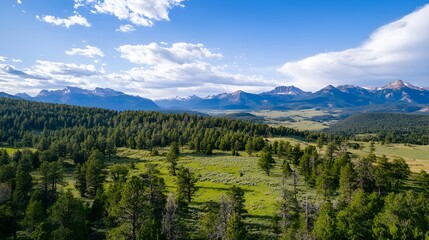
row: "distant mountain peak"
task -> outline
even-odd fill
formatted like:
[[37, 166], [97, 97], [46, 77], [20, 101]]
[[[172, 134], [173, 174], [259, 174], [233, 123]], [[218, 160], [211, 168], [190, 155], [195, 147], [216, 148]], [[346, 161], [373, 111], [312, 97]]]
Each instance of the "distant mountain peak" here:
[[381, 90], [391, 89], [394, 90], [400, 90], [406, 88], [422, 91], [427, 90], [424, 88], [415, 86], [407, 82], [405, 82], [401, 80], [397, 80], [393, 82], [382, 87]]
[[290, 95], [295, 96], [300, 95], [308, 93], [304, 91], [292, 85], [293, 86], [280, 86], [276, 87], [272, 90], [267, 92], [262, 93], [262, 95]]
[[101, 96], [116, 96], [125, 95], [125, 93], [108, 88], [100, 88], [96, 87], [92, 92], [94, 95]]
[[16, 94], [15, 95], [15, 96], [21, 98], [25, 99], [29, 99], [32, 97], [26, 93], [18, 93]]
[[332, 85], [329, 85], [325, 87], [320, 90], [319, 92], [326, 92], [339, 91], [339, 89], [338, 89]]
[[401, 89], [407, 86], [405, 84], [402, 80], [397, 80], [393, 82], [382, 87], [382, 89]]

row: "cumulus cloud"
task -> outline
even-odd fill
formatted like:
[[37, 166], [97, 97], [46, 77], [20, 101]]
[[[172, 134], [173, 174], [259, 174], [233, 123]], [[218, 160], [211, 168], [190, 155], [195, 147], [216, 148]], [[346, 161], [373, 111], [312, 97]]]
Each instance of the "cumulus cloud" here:
[[114, 31], [122, 32], [126, 33], [136, 31], [135, 27], [133, 25], [127, 24], [126, 25], [122, 25], [117, 29]]
[[314, 90], [329, 84], [340, 84], [351, 83], [366, 86], [371, 85], [371, 86], [383, 84], [394, 79], [401, 79], [412, 82], [416, 84], [426, 85], [429, 78], [429, 31], [427, 31], [429, 24], [429, 5], [426, 6], [396, 21], [381, 27], [374, 32], [365, 43], [358, 47], [336, 52], [331, 52], [319, 54], [296, 62], [288, 62], [278, 69], [279, 72], [289, 77], [293, 84], [307, 89]]
[[4, 62], [8, 60], [8, 58], [3, 56], [0, 56], [0, 62]]
[[21, 0], [17, 0], [18, 5], [19, 4], [22, 4], [22, 1]]
[[159, 98], [178, 95], [182, 96], [186, 96], [191, 93], [203, 96], [212, 93], [223, 92], [233, 90], [255, 90], [255, 91], [272, 87], [275, 82], [265, 79], [259, 75], [248, 75], [233, 73], [227, 65], [218, 65], [210, 61], [220, 59], [224, 56], [219, 53], [213, 52], [207, 48], [203, 44], [183, 43], [174, 43], [170, 45], [165, 43], [152, 43], [145, 45], [128, 45], [120, 46], [117, 50], [121, 53], [121, 57], [128, 60], [133, 63], [141, 65], [126, 71], [105, 75], [109, 82], [122, 83], [122, 91], [140, 94], [144, 94], [144, 96], [154, 98]]
[[2, 81], [2, 91], [10, 93], [27, 92], [25, 93], [34, 94], [43, 89], [53, 89], [62, 88], [66, 86], [77, 86], [85, 88], [93, 88], [100, 85], [99, 81], [103, 78], [104, 72], [102, 69], [98, 69], [92, 65], [67, 63], [44, 61], [38, 60], [35, 65], [24, 69], [17, 69], [11, 65], [0, 64], [0, 81]]
[[88, 45], [84, 48], [73, 48], [70, 50], [64, 52], [68, 55], [79, 55], [91, 58], [97, 57], [104, 57], [104, 54], [102, 50], [98, 48], [93, 46]]
[[37, 73], [44, 73], [53, 77], [63, 76], [80, 77], [86, 77], [90, 76], [99, 75], [100, 71], [96, 69], [97, 68], [93, 65], [67, 63], [44, 61], [38, 60], [36, 65], [32, 67], [32, 70]]
[[67, 28], [68, 28], [74, 25], [79, 25], [87, 27], [91, 27], [91, 25], [87, 20], [86, 18], [78, 14], [71, 16], [67, 18], [61, 18], [49, 15], [43, 16], [36, 16], [36, 17], [39, 21], [43, 21], [55, 26], [63, 26]]
[[78, 8], [87, 5], [92, 7], [92, 12], [95, 13], [109, 14], [114, 16], [121, 20], [127, 20], [136, 25], [149, 27], [154, 25], [154, 21], [169, 21], [169, 11], [173, 8], [179, 6], [183, 6], [182, 4], [183, 0], [102, 0], [98, 1], [92, 0], [75, 0], [74, 8]]
[[224, 57], [220, 54], [216, 53], [212, 53], [209, 49], [205, 48], [203, 44], [198, 44], [186, 43], [180, 42], [182, 43], [174, 43], [169, 47], [163, 44], [159, 45], [156, 43], [152, 43], [145, 45], [126, 45], [120, 46], [117, 50], [121, 53], [121, 57], [128, 60], [133, 63], [139, 64], [154, 65], [165, 63], [169, 63], [182, 64], [193, 62], [199, 60], [205, 60], [213, 58], [218, 59]]
[[184, 43], [175, 43], [171, 44], [163, 43], [153, 43], [145, 45], [124, 45], [117, 49], [124, 59], [136, 64], [133, 68], [122, 71], [105, 73], [103, 68], [96, 64], [80, 64], [45, 61], [38, 60], [34, 65], [24, 69], [18, 69], [14, 67], [6, 68], [0, 66], [0, 79], [3, 91], [12, 93], [23, 92], [34, 94], [43, 89], [58, 89], [67, 86], [73, 86], [85, 88], [108, 87], [131, 94], [138, 95], [155, 99], [177, 96], [186, 96], [194, 94], [202, 96], [224, 92], [229, 92], [240, 90], [255, 92], [265, 91], [279, 84], [279, 81], [275, 81], [256, 74], [239, 74], [235, 69], [218, 61], [223, 55], [209, 49], [202, 44]]
[[9, 65], [0, 65], [0, 69], [6, 74], [14, 75], [15, 76], [26, 79], [46, 80], [51, 79], [48, 77], [37, 75], [29, 74], [23, 71], [15, 69], [15, 68]]

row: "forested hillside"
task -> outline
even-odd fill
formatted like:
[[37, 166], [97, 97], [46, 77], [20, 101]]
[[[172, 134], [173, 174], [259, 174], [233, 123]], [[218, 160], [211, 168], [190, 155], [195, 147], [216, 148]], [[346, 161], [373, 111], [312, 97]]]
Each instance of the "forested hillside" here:
[[329, 131], [335, 133], [345, 135], [349, 137], [354, 137], [359, 134], [373, 134], [373, 136], [365, 136], [357, 137], [357, 139], [367, 138], [365, 139], [389, 143], [401, 143], [424, 144], [429, 144], [429, 116], [425, 115], [394, 113], [364, 113], [354, 115], [344, 120], [330, 126]]
[[[213, 239], [230, 240], [253, 239], [425, 239], [429, 234], [429, 205], [426, 200], [429, 195], [429, 174], [423, 171], [410, 182], [410, 169], [404, 159], [375, 155], [373, 143], [365, 156], [358, 156], [347, 150], [349, 144], [340, 138], [321, 133], [303, 132], [283, 127], [275, 128], [266, 125], [221, 118], [204, 117], [186, 114], [165, 114], [153, 112], [124, 112], [4, 99], [0, 99], [0, 113], [1, 141], [5, 148], [0, 149], [0, 239]], [[314, 141], [293, 143], [284, 139], [285, 136]], [[208, 193], [222, 192], [214, 197]]]
[[25, 147], [33, 147], [42, 150], [47, 150], [53, 143], [62, 155], [70, 154], [76, 162], [82, 161], [74, 158], [89, 157], [81, 155], [90, 150], [95, 146], [103, 151], [110, 146], [127, 147], [134, 149], [151, 149], [155, 147], [164, 147], [175, 141], [182, 145], [187, 145], [197, 152], [204, 152], [210, 149], [231, 150], [244, 150], [246, 143], [259, 137], [288, 136], [293, 136], [317, 140], [317, 135], [310, 132], [304, 132], [289, 128], [282, 127], [274, 128], [264, 124], [257, 124], [224, 118], [216, 118], [185, 114], [165, 114], [157, 112], [129, 111], [121, 112], [92, 108], [75, 107], [66, 105], [50, 104], [0, 98], [0, 142], [5, 142], [8, 146]]

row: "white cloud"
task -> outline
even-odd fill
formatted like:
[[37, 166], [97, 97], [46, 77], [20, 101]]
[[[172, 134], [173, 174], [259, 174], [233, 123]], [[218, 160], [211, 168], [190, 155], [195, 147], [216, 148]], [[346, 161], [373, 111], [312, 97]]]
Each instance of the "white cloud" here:
[[31, 68], [32, 71], [41, 74], [45, 74], [54, 78], [59, 76], [78, 77], [86, 77], [93, 76], [101, 74], [94, 65], [77, 64], [71, 63], [65, 63], [46, 61], [38, 60], [36, 65]]
[[203, 44], [181, 43], [175, 43], [170, 46], [165, 43], [163, 44], [151, 43], [146, 45], [128, 45], [120, 46], [117, 50], [121, 53], [121, 57], [130, 61], [130, 62], [143, 65], [123, 72], [105, 75], [110, 82], [122, 83], [121, 88], [123, 91], [137, 94], [142, 94], [147, 97], [155, 98], [159, 98], [178, 95], [185, 96], [193, 94], [204, 95], [220, 92], [240, 89], [245, 90], [268, 89], [279, 82], [264, 79], [261, 75], [248, 75], [232, 73], [230, 68], [226, 65], [214, 65], [208, 62], [213, 59], [219, 59], [223, 57], [221, 53], [215, 53], [206, 48]]
[[206, 60], [214, 58], [219, 59], [223, 57], [221, 54], [216, 53], [212, 53], [209, 49], [205, 48], [203, 44], [198, 44], [186, 43], [180, 42], [182, 43], [174, 43], [169, 47], [163, 44], [159, 45], [156, 43], [152, 43], [145, 45], [126, 45], [120, 46], [117, 50], [121, 53], [121, 57], [128, 60], [133, 63], [139, 64], [154, 65], [165, 63], [169, 63], [182, 64], [193, 62], [199, 60]]
[[21, 0], [17, 0], [18, 5], [19, 4], [22, 4], [22, 1]]
[[4, 62], [8, 60], [8, 58], [3, 56], [0, 56], [0, 62]]
[[351, 83], [366, 86], [371, 85], [371, 86], [383, 84], [394, 79], [401, 79], [412, 82], [417, 84], [426, 85], [429, 78], [429, 33], [428, 29], [429, 23], [429, 5], [426, 6], [396, 21], [386, 25], [376, 30], [362, 46], [337, 52], [322, 53], [296, 62], [287, 62], [283, 66], [277, 70], [289, 77], [293, 84], [307, 89], [314, 90], [329, 84], [340, 84]]
[[93, 88], [101, 85], [98, 82], [104, 74], [102, 69], [98, 70], [95, 66], [90, 65], [67, 63], [44, 61], [38, 60], [35, 65], [25, 69], [17, 69], [13, 66], [0, 64], [0, 80], [3, 91], [10, 93], [26, 92], [30, 94], [34, 94], [43, 89], [55, 89], [62, 88], [66, 86], [77, 86], [85, 88]]
[[126, 25], [122, 25], [117, 29], [114, 31], [124, 32], [126, 33], [136, 31], [136, 30], [133, 25], [127, 24]]
[[184, 0], [102, 0], [98, 1], [92, 0], [75, 0], [75, 9], [87, 5], [93, 8], [92, 13], [100, 13], [113, 15], [121, 20], [127, 20], [136, 25], [145, 26], [149, 27], [154, 25], [154, 21], [169, 21], [169, 11], [173, 8], [179, 6], [184, 6], [180, 3]]
[[84, 48], [73, 48], [70, 50], [64, 52], [68, 55], [79, 55], [91, 58], [97, 57], [104, 57], [104, 54], [102, 50], [98, 48], [93, 46], [88, 45]]
[[79, 25], [87, 27], [91, 27], [91, 25], [87, 20], [86, 18], [78, 14], [71, 16], [67, 18], [60, 18], [53, 16], [48, 15], [46, 16], [36, 16], [37, 20], [43, 21], [55, 26], [63, 26], [67, 28], [68, 28], [74, 25]]

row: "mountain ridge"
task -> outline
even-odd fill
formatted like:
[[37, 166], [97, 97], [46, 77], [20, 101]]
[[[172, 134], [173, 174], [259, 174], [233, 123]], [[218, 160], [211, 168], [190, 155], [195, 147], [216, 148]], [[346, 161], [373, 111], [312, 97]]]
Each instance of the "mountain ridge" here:
[[278, 110], [320, 108], [330, 109], [339, 108], [368, 107], [386, 105], [409, 105], [411, 109], [416, 109], [421, 112], [429, 107], [429, 89], [412, 85], [401, 80], [397, 80], [384, 86], [375, 88], [367, 88], [349, 84], [336, 86], [329, 85], [315, 92], [307, 92], [295, 86], [277, 86], [273, 90], [259, 93], [251, 93], [240, 90], [229, 93], [223, 93], [201, 97], [195, 95], [155, 100], [131, 95], [108, 88], [97, 88], [91, 90], [68, 86], [63, 89], [53, 90], [42, 90], [36, 96], [32, 97], [25, 93], [19, 93], [14, 96], [3, 92], [0, 97], [19, 98], [34, 101], [69, 104], [73, 105], [103, 108], [122, 111], [127, 110], [200, 110], [204, 109], [223, 110], [265, 110]]

